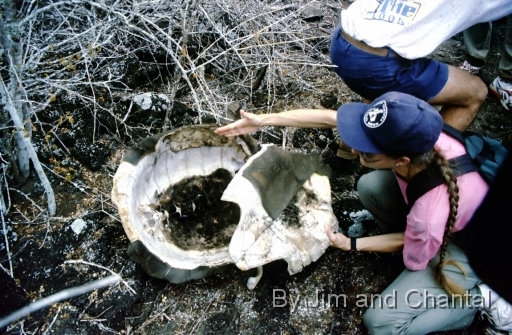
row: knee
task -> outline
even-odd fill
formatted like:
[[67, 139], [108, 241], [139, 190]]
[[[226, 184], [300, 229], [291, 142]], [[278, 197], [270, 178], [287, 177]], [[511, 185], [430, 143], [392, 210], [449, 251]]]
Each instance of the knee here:
[[369, 334], [375, 334], [375, 328], [372, 326], [376, 324], [375, 321], [376, 317], [377, 319], [376, 313], [374, 309], [367, 309], [363, 316], [363, 323], [367, 330]]
[[[370, 307], [366, 311], [363, 316], [363, 322], [369, 334], [405, 334], [409, 333], [411, 320], [405, 320], [401, 319], [397, 313], [386, 313], [385, 309], [374, 308]], [[413, 331], [412, 331], [412, 333], [418, 333]]]
[[480, 78], [476, 76], [472, 76], [474, 82], [473, 85], [474, 89], [473, 90], [474, 94], [470, 94], [474, 101], [474, 104], [479, 108], [484, 102], [488, 94], [488, 89], [486, 85]]
[[379, 185], [382, 181], [382, 178], [380, 178], [380, 171], [374, 171], [360, 177], [357, 183], [357, 189], [360, 199], [363, 204], [366, 204], [370, 199], [374, 198], [376, 194], [376, 190], [380, 189]]
[[385, 320], [380, 310], [372, 308], [368, 308], [363, 316], [363, 322], [369, 334], [380, 334], [384, 333], [382, 328], [377, 325], [383, 325], [388, 324], [390, 320]]

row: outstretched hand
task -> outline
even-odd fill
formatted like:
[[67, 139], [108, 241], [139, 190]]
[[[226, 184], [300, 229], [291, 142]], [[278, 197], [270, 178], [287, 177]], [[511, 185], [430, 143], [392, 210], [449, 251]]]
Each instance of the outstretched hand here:
[[229, 124], [216, 129], [215, 132], [216, 134], [228, 137], [232, 137], [246, 134], [254, 132], [258, 130], [261, 126], [261, 121], [258, 115], [246, 112], [242, 110], [240, 112], [241, 119]]
[[346, 251], [349, 251], [351, 247], [350, 246], [350, 238], [341, 233], [334, 231], [332, 231], [332, 226], [331, 228], [328, 224], [324, 225], [324, 229], [327, 234], [330, 241], [330, 245], [334, 247], [336, 247]]

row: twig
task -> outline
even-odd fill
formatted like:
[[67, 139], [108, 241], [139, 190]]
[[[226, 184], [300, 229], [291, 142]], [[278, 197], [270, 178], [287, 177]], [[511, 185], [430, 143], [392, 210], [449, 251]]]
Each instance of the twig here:
[[[143, 329], [150, 324], [156, 319], [164, 315], [167, 310], [170, 306], [169, 304], [168, 304], [164, 306], [160, 308], [159, 308], [155, 311], [155, 315], [151, 315], [150, 317], [145, 319], [144, 322], [134, 331], [144, 333]], [[176, 301], [180, 302], [183, 295], [184, 295], [186, 291], [187, 293], [188, 285], [186, 285], [181, 294], [177, 297]], [[173, 314], [178, 307], [179, 307], [179, 303], [175, 303], [174, 306], [173, 310], [170, 311], [169, 314]], [[161, 291], [165, 293], [165, 290]]]
[[191, 334], [195, 333], [196, 330], [203, 321], [205, 316], [213, 302], [218, 293], [219, 295], [217, 298], [217, 301], [220, 296], [220, 292], [222, 290], [219, 290], [213, 294], [213, 298], [210, 300], [208, 305], [204, 310], [202, 314], [198, 319], [192, 328], [189, 333]]
[[77, 184], [72, 181], [69, 180], [69, 181], [64, 177], [55, 172], [55, 171], [44, 164], [41, 164], [42, 166], [54, 175], [64, 180], [68, 183], [72, 185], [77, 189], [83, 193], [87, 195], [91, 195], [84, 189], [87, 188], [91, 188], [87, 186], [82, 186]]
[[[16, 192], [22, 196], [31, 203], [31, 205], [35, 207], [38, 211], [43, 212], [44, 210], [34, 201], [27, 195], [21, 191], [17, 189], [13, 188], [10, 188], [7, 190], [11, 191]], [[31, 221], [27, 219], [28, 222], [32, 222]]]
[[136, 294], [136, 291], [130, 287], [130, 286], [127, 282], [122, 279], [120, 275], [109, 269], [101, 265], [81, 260], [69, 260], [64, 262], [64, 264], [83, 264], [91, 266], [94, 266], [105, 270], [111, 273], [119, 278], [119, 279], [127, 288], [132, 294]]
[[54, 317], [48, 327], [43, 333], [43, 335], [44, 335], [48, 334], [51, 328], [55, 322], [59, 314], [60, 314], [61, 308], [59, 307]]
[[[47, 199], [49, 215], [52, 216], [56, 213], [56, 206], [54, 193], [49, 181], [46, 175], [43, 170], [40, 162], [33, 146], [30, 141], [30, 137], [22, 136], [24, 144], [25, 144], [30, 158], [39, 177], [47, 195]], [[0, 92], [7, 100], [7, 104], [6, 109], [8, 110], [12, 120], [16, 128], [21, 132], [26, 132], [23, 124], [19, 117], [18, 112], [14, 109], [14, 105], [9, 94], [2, 77], [0, 77]]]
[[99, 317], [105, 313], [107, 311], [113, 307], [111, 306], [109, 307], [103, 311], [98, 315], [92, 318], [84, 319], [79, 320], [82, 322], [89, 321], [96, 321], [100, 322], [102, 321], [106, 321], [106, 319], [99, 319]]
[[[120, 216], [115, 216], [110, 213], [106, 210], [104, 209], [104, 205], [105, 201], [103, 199], [103, 194], [100, 194], [101, 212], [107, 215], [113, 220], [118, 222], [122, 222], [121, 221], [119, 217]], [[109, 197], [110, 201], [112, 200]], [[111, 202], [110, 203], [111, 205]]]
[[[13, 266], [12, 265], [11, 255], [8, 238], [7, 233], [6, 225], [5, 224], [4, 215], [6, 214], [5, 209], [6, 209], [5, 204], [3, 198], [3, 197], [0, 193], [0, 215], [2, 223], [2, 227], [5, 241], [6, 251], [8, 259], [9, 265], [9, 271], [6, 271], [8, 275], [12, 278], [14, 278]], [[5, 270], [3, 266], [1, 267]]]
[[[6, 214], [9, 212], [11, 205], [11, 200], [9, 192], [6, 192], [7, 198], [7, 205], [3, 197], [3, 190], [1, 186], [0, 188], [0, 199], [2, 208], [4, 213]], [[0, 153], [0, 158], [3, 161], [0, 167], [2, 168], [2, 177], [5, 189], [8, 190], [9, 188], [9, 184], [8, 179], [6, 173], [7, 168], [7, 164], [4, 163], [3, 158]]]
[[25, 307], [20, 309], [6, 317], [0, 319], [0, 329], [34, 312], [58, 302], [64, 300], [102, 288], [116, 283], [121, 279], [116, 274], [108, 277], [88, 283], [84, 285], [63, 290], [57, 293], [39, 300]]

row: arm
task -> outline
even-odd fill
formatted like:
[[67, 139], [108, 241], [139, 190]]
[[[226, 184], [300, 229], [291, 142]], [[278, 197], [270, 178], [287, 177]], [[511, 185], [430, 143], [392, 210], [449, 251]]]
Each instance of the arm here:
[[[402, 250], [404, 243], [404, 233], [390, 233], [376, 236], [357, 238], [356, 247], [357, 251], [382, 252], [394, 252]], [[332, 246], [339, 248], [346, 251], [350, 251], [351, 248], [350, 243], [350, 238], [340, 233], [334, 233], [328, 225], [324, 227]]]
[[336, 111], [332, 110], [312, 109], [297, 109], [279, 113], [261, 114], [253, 114], [242, 111], [239, 113], [243, 118], [223, 127], [218, 128], [215, 132], [220, 135], [231, 137], [245, 134], [253, 132], [264, 126], [282, 126], [293, 127], [316, 128], [329, 128], [336, 127]]

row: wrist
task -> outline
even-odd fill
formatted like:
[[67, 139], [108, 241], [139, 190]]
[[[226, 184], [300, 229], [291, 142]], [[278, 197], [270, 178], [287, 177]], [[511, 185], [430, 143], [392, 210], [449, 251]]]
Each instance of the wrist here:
[[257, 126], [260, 128], [264, 126], [272, 126], [274, 125], [272, 122], [271, 116], [273, 115], [272, 113], [268, 114], [263, 113], [261, 114], [255, 114], [255, 116], [257, 120]]
[[350, 251], [351, 249], [351, 238], [347, 236], [344, 239], [343, 243], [341, 244], [340, 249], [344, 250], [345, 251]]

